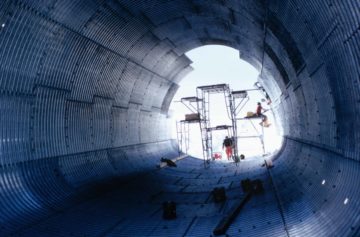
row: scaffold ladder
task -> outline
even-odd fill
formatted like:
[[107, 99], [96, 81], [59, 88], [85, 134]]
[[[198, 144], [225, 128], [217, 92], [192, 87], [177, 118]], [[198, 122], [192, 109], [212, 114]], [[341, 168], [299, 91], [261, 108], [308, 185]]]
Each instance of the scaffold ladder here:
[[228, 116], [232, 123], [231, 130], [231, 136], [234, 141], [234, 156], [238, 158], [237, 139], [237, 124], [235, 112], [236, 112], [235, 102], [228, 84], [218, 84], [214, 85], [203, 86], [197, 87], [197, 96], [199, 99], [197, 104], [197, 108], [200, 115], [200, 127], [202, 139], [202, 143], [203, 151], [205, 166], [209, 163], [213, 155], [212, 144], [212, 132], [210, 120], [210, 94], [223, 93], [225, 98], [226, 108]]

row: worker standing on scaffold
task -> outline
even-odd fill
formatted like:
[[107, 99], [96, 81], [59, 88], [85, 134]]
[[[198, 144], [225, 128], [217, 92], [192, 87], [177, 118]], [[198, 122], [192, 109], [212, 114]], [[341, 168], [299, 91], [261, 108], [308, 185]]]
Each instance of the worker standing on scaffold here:
[[227, 136], [226, 136], [223, 142], [223, 149], [226, 148], [226, 150], [225, 151], [228, 159], [229, 161], [232, 156], [233, 150], [232, 152], [233, 143], [232, 139]]

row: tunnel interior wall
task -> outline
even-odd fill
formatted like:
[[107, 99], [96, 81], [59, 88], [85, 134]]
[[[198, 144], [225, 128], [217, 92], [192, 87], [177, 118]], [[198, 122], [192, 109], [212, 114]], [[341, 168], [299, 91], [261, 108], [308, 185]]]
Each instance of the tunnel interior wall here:
[[[13, 1], [8, 0], [0, 2], [0, 67], [1, 153], [0, 158], [1, 220], [0, 227], [2, 231], [11, 232], [75, 202], [76, 194], [85, 187], [115, 177], [127, 176], [154, 168], [160, 156], [175, 157], [177, 153], [170, 134], [168, 108], [180, 80], [192, 70], [190, 60], [183, 54], [196, 47], [209, 44], [226, 45], [240, 50], [242, 58], [257, 68], [260, 73], [259, 79], [273, 100], [273, 108], [281, 125], [286, 142], [278, 160], [283, 168], [276, 174], [279, 186], [289, 186], [287, 180], [292, 179], [297, 184], [281, 191], [286, 215], [294, 231], [320, 215], [324, 221], [309, 227], [307, 233], [312, 234], [337, 228], [339, 233], [350, 234], [359, 230], [359, 186], [353, 180], [359, 180], [360, 168], [360, 133], [358, 128], [360, 107], [359, 76], [360, 32], [359, 1], [235, 1], [124, 1], [120, 0]], [[317, 189], [318, 181], [323, 177], [336, 188]], [[292, 188], [301, 194], [294, 199], [288, 191]], [[293, 214], [309, 206], [314, 208], [301, 212], [301, 218]], [[350, 200], [347, 206], [343, 204], [345, 195]]]
[[[359, 194], [356, 181], [353, 180], [357, 178], [356, 170], [359, 168], [358, 162], [352, 159], [344, 159], [342, 154], [319, 147], [293, 140], [288, 138], [283, 151], [273, 164], [280, 168], [271, 170], [274, 183], [280, 199], [286, 226], [287, 226], [290, 236], [358, 236], [360, 232], [359, 225], [359, 215], [358, 202], [357, 198]], [[341, 163], [337, 160], [342, 159]]]
[[[166, 113], [172, 97], [178, 88], [176, 82], [179, 76], [186, 74], [191, 68], [187, 66], [190, 61], [184, 56], [175, 54], [171, 49], [169, 42], [157, 40], [139, 19], [120, 9], [112, 9], [103, 2], [81, 1], [38, 2], [34, 1], [1, 1], [0, 6], [1, 27], [0, 31], [1, 80], [1, 124], [0, 189], [1, 195], [0, 210], [0, 232], [7, 234], [91, 196], [84, 191], [114, 178], [126, 177], [154, 169], [162, 157], [172, 158], [178, 155], [176, 145], [171, 138], [171, 125]], [[123, 17], [118, 17], [117, 11], [121, 11]]]

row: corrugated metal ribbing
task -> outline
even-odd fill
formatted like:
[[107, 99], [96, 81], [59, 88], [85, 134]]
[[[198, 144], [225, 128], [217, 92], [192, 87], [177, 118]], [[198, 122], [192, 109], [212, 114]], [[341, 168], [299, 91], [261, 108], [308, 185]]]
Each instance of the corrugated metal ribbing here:
[[[323, 93], [318, 93], [314, 96], [312, 101], [307, 97], [308, 103], [321, 104], [328, 107], [313, 111], [316, 113], [308, 113], [309, 124], [304, 124], [305, 127], [310, 126], [319, 125], [321, 131], [317, 132], [312, 140], [317, 140], [324, 144], [328, 144], [332, 146], [336, 145], [335, 137], [336, 125], [335, 113], [333, 101], [333, 95], [330, 88], [324, 88], [328, 85], [326, 72], [324, 72], [324, 65], [319, 56], [320, 53], [315, 50], [311, 50], [310, 47], [316, 47], [316, 44], [320, 45], [324, 40], [313, 34], [310, 32], [315, 32], [323, 37], [326, 36], [325, 32], [316, 29], [318, 23], [323, 30], [322, 24], [325, 24], [332, 27], [329, 23], [330, 19], [336, 24], [336, 19], [332, 12], [326, 8], [321, 8], [314, 6], [309, 7], [310, 11], [300, 11], [300, 9], [305, 8], [304, 4], [313, 4], [309, 2], [307, 3], [302, 2], [300, 3], [292, 3], [291, 10], [287, 11], [280, 7], [278, 9], [279, 18], [286, 22], [286, 27], [297, 36], [294, 41], [298, 41], [300, 46], [304, 51], [307, 58], [311, 63], [308, 64], [308, 69], [311, 80], [311, 87], [321, 87]], [[298, 81], [307, 85], [297, 88], [293, 84], [293, 88], [303, 91], [302, 93], [307, 94], [313, 90], [317, 90], [317, 88], [308, 88], [305, 90], [306, 86], [310, 83], [309, 81]], [[323, 15], [321, 19], [314, 24], [307, 24], [313, 21], [312, 17], [319, 17], [319, 14], [311, 12], [320, 10]], [[322, 114], [318, 116], [325, 118], [320, 121], [316, 120], [317, 114], [320, 113], [328, 113], [324, 115]], [[304, 17], [303, 22], [294, 20], [293, 20], [298, 14], [298, 17]], [[307, 107], [302, 104], [299, 104], [302, 112]], [[289, 11], [294, 11], [294, 14], [289, 14]], [[307, 129], [310, 133], [314, 129]], [[306, 72], [302, 71], [300, 72], [306, 75]], [[329, 29], [329, 33], [331, 33], [331, 29]], [[306, 28], [309, 33], [306, 33]]]
[[[191, 26], [186, 19], [187, 18], [180, 17], [178, 18], [172, 19], [167, 22], [162, 23], [164, 24], [159, 24], [154, 30], [154, 34], [160, 39], [162, 40], [168, 38], [166, 37], [171, 37], [168, 39], [172, 40], [173, 39], [177, 39], [180, 37], [184, 37], [183, 32], [191, 31]], [[169, 36], [165, 33], [168, 31], [173, 29], [175, 28], [179, 30], [176, 33]]]
[[[33, 120], [32, 124], [33, 128], [30, 133], [32, 150], [33, 150], [33, 157], [36, 159], [66, 154], [65, 131], [65, 124], [64, 120], [65, 114], [65, 98], [69, 93], [66, 91], [43, 87], [36, 87], [35, 91], [36, 95], [34, 106], [34, 114], [32, 120]], [[52, 139], [48, 139], [49, 135]]]
[[146, 56], [159, 42], [159, 41], [153, 33], [149, 32], [145, 34], [132, 46], [133, 47], [129, 50], [128, 54], [131, 55], [131, 58], [139, 62], [143, 62], [143, 61]]
[[153, 76], [151, 81], [146, 90], [146, 92], [144, 96], [144, 104], [148, 105], [148, 108], [161, 108], [161, 104], [163, 100], [170, 82], [164, 80], [159, 77]]
[[118, 90], [117, 86], [122, 75], [122, 73], [126, 65], [126, 60], [122, 58], [117, 55], [111, 53], [107, 56], [106, 61], [97, 77], [96, 86], [96, 95], [97, 95], [108, 98], [114, 98], [115, 94]]
[[25, 95], [18, 97], [7, 94], [2, 94], [0, 97], [1, 102], [0, 105], [0, 119], [2, 125], [0, 131], [0, 166], [10, 165], [17, 162], [31, 160], [33, 151], [31, 148], [31, 138], [30, 133], [31, 129], [31, 121], [30, 117], [33, 112], [34, 96]]
[[65, 133], [66, 143], [67, 149], [69, 154], [79, 152], [83, 152], [87, 151], [92, 150], [92, 139], [91, 132], [92, 122], [91, 118], [92, 118], [91, 104], [73, 101], [66, 101], [65, 122]]
[[[74, 1], [70, 0], [66, 0], [62, 1], [57, 1], [50, 5], [48, 16], [53, 19], [57, 22], [59, 22], [75, 31], [81, 31], [84, 26], [89, 19], [94, 15], [100, 6], [104, 2], [103, 0], [97, 1], [92, 1], [94, 0], [89, 1], [85, 0]], [[41, 3], [37, 5], [41, 7], [47, 6]], [[34, 1], [28, 1], [32, 3]]]
[[194, 48], [201, 47], [203, 44], [200, 40], [198, 36], [195, 31], [191, 30], [189, 30], [184, 32], [184, 35], [175, 39], [171, 39], [176, 43], [177, 47], [173, 50], [178, 54], [182, 54], [184, 52], [186, 52]]
[[43, 54], [38, 71], [37, 76], [37, 83], [43, 85], [70, 90], [72, 89], [73, 77], [79, 60], [79, 46], [82, 42], [79, 41], [76, 35], [72, 32], [65, 30], [57, 25], [54, 24], [50, 26], [51, 30], [48, 34], [48, 41], [46, 44], [46, 48]]
[[[156, 80], [157, 78], [152, 77], [146, 88], [144, 93], [144, 97], [142, 109], [148, 111], [150, 111], [157, 108], [153, 107], [153, 97], [154, 99], [156, 94], [159, 90], [161, 81]], [[158, 108], [159, 110], [159, 107]]]
[[[158, 162], [159, 156], [174, 157], [177, 155], [177, 151], [170, 151], [173, 149], [170, 142], [163, 142], [146, 145], [130, 146], [115, 150], [90, 152], [67, 156], [58, 157], [51, 159], [41, 159], [34, 161], [23, 162], [18, 165], [8, 166], [5, 169], [1, 166], [0, 189], [4, 192], [6, 199], [0, 204], [5, 212], [1, 212], [2, 220], [9, 220], [0, 222], [2, 229], [2, 233], [10, 233], [25, 224], [30, 224], [52, 214], [58, 210], [65, 210], [82, 200], [89, 198], [93, 195], [86, 192], [80, 196], [75, 189], [80, 187], [84, 192], [86, 187], [91, 187], [95, 184], [102, 182], [117, 175], [122, 176], [153, 169]], [[56, 221], [47, 221], [36, 226], [35, 229], [30, 229], [28, 233], [39, 233], [44, 234], [48, 232], [58, 236], [63, 231], [69, 231], [69, 228], [54, 228], [66, 219], [75, 221], [71, 218], [65, 218], [61, 215], [55, 214]], [[71, 228], [74, 231], [94, 233], [93, 225], [85, 227], [86, 229]], [[107, 219], [102, 225], [103, 227], [102, 232], [109, 228], [110, 219]], [[79, 209], [77, 220], [83, 219], [85, 214], [82, 209]], [[95, 211], [99, 206], [95, 206], [88, 210]], [[74, 217], [74, 208], [69, 214]], [[41, 177], [46, 174], [46, 179]]]
[[282, 84], [286, 86], [290, 81], [289, 76], [286, 70], [282, 64], [279, 58], [270, 46], [266, 43], [264, 47], [265, 47], [265, 51], [266, 53], [269, 57], [271, 61], [272, 62], [274, 63], [276, 68], [278, 69], [281, 76], [282, 81], [283, 80]]
[[115, 96], [115, 100], [116, 104], [124, 107], [128, 107], [128, 105], [130, 98], [132, 90], [133, 90], [134, 84], [141, 70], [140, 68], [136, 67], [136, 65], [130, 62], [128, 62], [125, 67], [125, 68], [117, 85], [117, 89]]
[[0, 10], [1, 8], [0, 12], [1, 20], [3, 21], [5, 17], [3, 16], [5, 16], [7, 11], [11, 8], [12, 4], [12, 1], [8, 0], [4, 0], [6, 1], [2, 1], [0, 4]]
[[[144, 12], [151, 20], [155, 25], [160, 25], [167, 24], [165, 23], [174, 20], [172, 19], [177, 19], [188, 13], [194, 13], [194, 9], [193, 5], [188, 2], [184, 1], [176, 1], [176, 5], [175, 3], [170, 1], [166, 1], [164, 2], [152, 3], [148, 5], [148, 4], [144, 5], [144, 9], [143, 7]], [[163, 11], [163, 9], [168, 9], [168, 11]]]
[[127, 24], [128, 20], [119, 15], [110, 8], [105, 5], [99, 8], [95, 14], [91, 16], [84, 26], [82, 32], [85, 36], [101, 44], [102, 45], [107, 46], [113, 49], [111, 43], [115, 36], [120, 33], [125, 26]]
[[360, 23], [359, 17], [358, 17], [360, 13], [360, 4], [358, 1], [346, 0], [345, 1], [339, 2], [334, 2], [333, 5], [336, 9], [336, 13], [337, 13], [342, 23], [342, 27], [344, 35], [348, 37], [354, 34], [358, 31]]
[[[231, 25], [231, 30], [233, 34], [238, 36], [241, 35], [245, 36], [247, 34], [247, 30], [245, 29], [261, 27], [262, 22], [253, 21], [251, 16], [242, 12], [235, 12], [234, 15], [235, 21], [237, 21], [237, 24], [233, 25]], [[261, 45], [261, 44], [263, 40], [263, 32], [262, 32], [257, 31], [252, 33], [252, 37], [251, 38], [245, 37], [242, 40], [252, 41], [250, 42], [257, 45]], [[249, 48], [244, 48], [244, 50], [249, 50]], [[238, 44], [244, 43], [242, 42], [238, 42]]]
[[[329, 2], [309, 1], [292, 1], [295, 2], [293, 8], [302, 19], [305, 23], [307, 28], [310, 30], [312, 39], [314, 39], [316, 44], [320, 44], [324, 39], [330, 32], [338, 23], [338, 17], [334, 8], [333, 4]], [[295, 26], [293, 32], [296, 29]]]
[[126, 116], [127, 110], [123, 108], [113, 107], [111, 112], [112, 116], [112, 146], [115, 147], [119, 147], [127, 143], [125, 141], [124, 139], [126, 134], [126, 122], [127, 124]]
[[155, 116], [151, 113], [149, 112], [142, 111], [139, 118], [142, 122], [139, 130], [140, 143], [146, 143], [151, 141], [152, 140], [153, 132], [152, 127], [154, 127], [157, 125], [155, 124], [154, 123], [154, 119], [151, 117]]
[[66, 157], [66, 159], [61, 159], [59, 163], [61, 168], [59, 171], [69, 185], [74, 188], [78, 188], [90, 183], [102, 181], [103, 179], [111, 177], [115, 174], [112, 166], [108, 159], [108, 155], [106, 151], [100, 151], [98, 152], [92, 152]]
[[193, 71], [193, 68], [190, 66], [188, 66], [184, 68], [179, 72], [173, 76], [172, 80], [174, 83], [178, 83], [187, 75]]
[[319, 118], [321, 118], [321, 121], [319, 121], [320, 129], [318, 138], [318, 142], [332, 146], [336, 145], [334, 138], [337, 135], [334, 132], [336, 128], [336, 124], [333, 122], [336, 122], [335, 113], [335, 106], [331, 90], [328, 85], [327, 81], [327, 77], [325, 69], [322, 66], [315, 74], [311, 75], [312, 84], [314, 91], [322, 91], [322, 93], [317, 93], [314, 101], [322, 105], [321, 109], [316, 112], [319, 113]]
[[314, 103], [316, 98], [316, 93], [314, 89], [313, 82], [310, 78], [306, 72], [303, 73], [303, 74], [299, 76], [301, 83], [302, 90], [301, 91], [304, 95], [305, 101], [302, 113], [306, 114], [306, 125], [307, 129], [304, 131], [303, 138], [310, 141], [316, 141], [318, 132], [318, 126], [317, 121], [319, 121], [319, 113], [316, 111], [319, 111], [318, 104]]
[[171, 79], [177, 74], [183, 70], [193, 62], [189, 59], [189, 58], [184, 55], [181, 56], [177, 58], [175, 63], [173, 64], [175, 65], [171, 71], [169, 72], [169, 76], [167, 76]]
[[94, 150], [101, 149], [105, 149], [111, 147], [111, 125], [112, 127], [111, 120], [111, 112], [112, 100], [100, 98], [101, 97], [94, 97], [94, 103], [92, 109], [92, 129], [91, 127], [92, 133], [91, 135], [92, 139], [92, 149]]
[[[95, 55], [95, 51], [98, 46], [90, 42], [80, 38], [78, 55], [79, 53], [79, 61], [77, 61], [75, 65], [75, 69], [73, 72], [73, 76], [72, 81], [73, 84], [71, 92], [71, 98], [75, 100], [85, 101], [87, 102], [91, 102], [94, 95], [95, 90], [94, 83], [95, 85], [94, 78], [94, 74], [98, 72], [93, 70], [100, 65], [96, 63], [97, 60], [93, 56]], [[93, 61], [95, 64], [93, 69], [89, 67]]]
[[[350, 49], [351, 53], [349, 58], [353, 58], [353, 65], [360, 65], [360, 31], [358, 27], [358, 30], [356, 34], [350, 39], [346, 46]], [[354, 91], [353, 89], [352, 94], [359, 102], [360, 96], [360, 91], [355, 88], [359, 88], [360, 80], [360, 67], [351, 67], [357, 71], [358, 79], [357, 81], [353, 79], [353, 83]], [[360, 160], [360, 148], [358, 142], [358, 148], [354, 150], [351, 154], [353, 158]], [[354, 140], [359, 142], [360, 138], [360, 131], [354, 131]], [[360, 120], [360, 116], [355, 116], [354, 120], [354, 124], [359, 124]], [[358, 104], [356, 105], [357, 109], [355, 113], [356, 115], [360, 109], [360, 105]]]
[[[284, 166], [284, 170], [276, 169], [272, 170], [277, 178], [275, 183], [279, 188], [280, 196], [282, 200], [284, 208], [286, 220], [291, 227], [290, 234], [311, 235], [315, 234], [320, 236], [339, 235], [346, 232], [345, 236], [351, 236], [351, 229], [346, 220], [341, 217], [348, 213], [351, 217], [356, 213], [357, 203], [347, 203], [344, 199], [352, 200], [351, 196], [356, 193], [351, 180], [358, 176], [352, 167], [355, 165], [354, 161], [344, 159], [341, 165], [337, 164], [336, 159], [339, 159], [336, 154], [312, 147], [311, 145], [303, 145], [295, 150], [293, 148], [300, 146], [297, 142], [288, 140], [286, 148], [279, 161], [279, 165]], [[356, 223], [356, 219], [352, 219], [352, 223]]]
[[140, 142], [140, 125], [139, 121], [140, 117], [140, 105], [131, 103], [130, 105], [129, 103], [129, 107], [127, 115], [126, 134], [126, 136], [128, 141], [127, 145], [134, 144], [136, 144]]
[[[36, 198], [38, 203], [45, 207], [45, 211], [48, 207], [49, 208], [48, 212], [50, 213], [51, 209], [56, 210], [60, 210], [68, 205], [67, 203], [71, 197], [75, 193], [68, 183], [66, 183], [62, 177], [61, 168], [62, 168], [60, 164], [59, 159], [55, 158], [54, 159], [48, 160], [43, 159], [21, 163], [19, 166], [23, 177], [23, 182], [27, 186], [29, 190], [28, 192]], [[44, 179], [43, 180], [42, 175], [46, 173], [48, 178]], [[43, 209], [41, 208], [34, 208], [35, 213], [38, 209]], [[28, 168], [31, 167], [31, 170]]]
[[[142, 8], [146, 7], [148, 2], [142, 1], [134, 1], [120, 0], [116, 2], [119, 2], [124, 8], [124, 9], [133, 15], [139, 15], [141, 12]], [[153, 3], [149, 3], [151, 7], [151, 5]]]
[[[8, 27], [3, 27], [1, 30], [0, 52], [1, 62], [0, 86], [2, 91], [29, 93], [33, 93], [32, 89], [36, 83], [37, 71], [41, 64], [41, 59], [46, 47], [47, 33], [49, 25], [42, 19], [29, 12], [24, 12], [20, 9], [14, 9], [14, 6], [7, 14], [6, 23], [2, 23]], [[20, 47], [10, 47], [15, 43], [23, 46]]]
[[[295, 137], [300, 137], [301, 135], [302, 129], [300, 129], [304, 126], [303, 121], [300, 121], [300, 116], [302, 115], [301, 110], [298, 105], [302, 104], [303, 101], [300, 101], [299, 99], [294, 92], [295, 91], [289, 91], [289, 97], [287, 100], [290, 105], [289, 106], [291, 109], [291, 111], [286, 111], [286, 113], [290, 114], [289, 119], [289, 126], [291, 129], [291, 135]], [[299, 127], [298, 127], [295, 125], [299, 125]]]
[[[24, 1], [11, 3], [1, 7], [0, 32], [1, 76], [0, 80], [1, 94], [0, 109], [4, 115], [0, 117], [3, 125], [1, 129], [0, 188], [3, 195], [0, 202], [2, 208], [0, 226], [2, 234], [12, 233], [26, 226], [86, 199], [88, 194], [82, 196], [79, 191], [110, 178], [121, 176], [155, 168], [155, 162], [149, 158], [165, 155], [173, 157], [177, 154], [170, 145], [156, 143], [160, 139], [165, 141], [169, 138], [167, 120], [155, 113], [148, 120], [147, 125], [157, 124], [157, 131], [149, 129], [147, 134], [140, 138], [138, 108], [126, 111], [135, 81], [140, 82], [144, 74], [137, 74], [136, 70], [146, 72], [151, 79], [158, 73], [150, 71], [139, 63], [151, 49], [146, 45], [151, 43], [155, 46], [156, 37], [151, 37], [142, 43], [143, 53], [132, 46], [147, 29], [142, 23], [134, 18], [129, 22], [129, 15], [124, 14], [126, 19], [118, 35], [112, 35], [121, 23], [113, 21], [121, 17], [105, 6], [100, 9], [100, 2], [28, 2]], [[151, 89], [161, 95], [160, 101], [156, 98], [156, 106], [160, 107], [167, 89], [167, 79], [158, 77], [151, 84], [147, 83], [136, 95], [141, 102], [147, 97], [146, 109], [153, 109], [152, 99], [157, 96]], [[136, 145], [141, 140], [152, 143], [151, 149], [141, 149], [130, 146], [125, 149], [127, 153], [131, 153], [131, 160], [125, 160], [113, 155], [109, 158], [109, 151], [113, 146]], [[61, 232], [55, 228], [50, 230], [44, 225], [28, 235], [56, 235]], [[131, 69], [125, 56], [132, 47], [139, 56], [128, 56], [133, 61]], [[118, 116], [112, 106], [124, 106], [126, 117]], [[139, 33], [127, 34], [134, 29]], [[165, 125], [160, 127], [159, 119]], [[125, 169], [114, 169], [121, 166]]]
[[161, 74], [165, 76], [166, 77], [170, 76], [169, 75], [176, 67], [177, 54], [176, 54], [172, 51], [169, 52], [161, 58], [155, 66], [154, 69], [156, 71], [160, 71], [161, 69]]
[[146, 55], [147, 56], [143, 58], [143, 65], [148, 68], [151, 69], [157, 64], [160, 59], [161, 58], [171, 50], [171, 45], [168, 40], [164, 40], [155, 45]]
[[[265, 81], [270, 85], [269, 92], [273, 92], [273, 97], [272, 97], [274, 101], [279, 100], [281, 96], [282, 96], [287, 92], [284, 92], [286, 88], [284, 81], [280, 72], [281, 69], [283, 73], [284, 74], [286, 73], [285, 68], [283, 68], [284, 70], [276, 67], [276, 64], [267, 53], [264, 53], [264, 57], [262, 58], [258, 54], [259, 58], [254, 58], [251, 60], [257, 60], [254, 62], [257, 62], [258, 67], [257, 69], [261, 71], [262, 69], [262, 74], [258, 76], [264, 80], [261, 81]], [[255, 48], [253, 52], [249, 55], [248, 52], [243, 53], [245, 54], [243, 58], [246, 59], [249, 57], [254, 57], [263, 50], [260, 48]], [[254, 47], [255, 45], [251, 44], [246, 44], [247, 47]], [[275, 58], [279, 58], [274, 54], [271, 55]], [[269, 53], [274, 52], [274, 51], [268, 49]], [[268, 81], [272, 79], [273, 83]], [[279, 59], [278, 62], [276, 63], [279, 63]]]
[[126, 23], [126, 24], [122, 29], [121, 27], [121, 32], [113, 36], [113, 40], [110, 44], [110, 48], [114, 49], [115, 51], [127, 56], [131, 58], [131, 56], [127, 54], [131, 48], [143, 35], [147, 33], [148, 30], [147, 27], [138, 20], [135, 18], [130, 21]]
[[[337, 145], [345, 150], [345, 156], [351, 157], [355, 159], [359, 160], [359, 156], [360, 148], [358, 143], [355, 139], [356, 137], [353, 123], [349, 123], [349, 117], [356, 116], [360, 108], [357, 103], [360, 97], [360, 94], [358, 88], [358, 80], [354, 80], [354, 78], [358, 78], [357, 67], [354, 63], [354, 60], [350, 59], [349, 48], [344, 43], [344, 39], [340, 29], [338, 27], [328, 38], [324, 43], [321, 49], [322, 56], [327, 58], [328, 64], [335, 65], [337, 67], [327, 67], [327, 75], [329, 78], [329, 82], [332, 89], [332, 93], [335, 98], [334, 102], [336, 114], [337, 130], [337, 136], [338, 138]], [[355, 106], [344, 106], [351, 104]]]
[[[293, 70], [296, 72], [300, 72], [304, 64], [303, 52], [299, 50], [297, 42], [298, 38], [294, 38], [296, 34], [292, 32], [302, 27], [302, 21], [300, 25], [298, 20], [291, 20], [299, 17], [298, 12], [296, 9], [296, 5], [289, 1], [285, 3], [277, 2], [278, 6], [275, 14], [271, 11], [268, 13], [266, 26], [268, 27], [277, 38], [281, 44], [288, 55], [289, 59], [291, 62], [292, 66], [286, 65], [287, 70]], [[283, 25], [285, 21], [286, 25]]]
[[162, 103], [161, 109], [163, 113], [167, 112], [173, 97], [174, 97], [175, 94], [179, 87], [180, 86], [176, 84], [172, 84], [168, 90], [166, 95]]
[[141, 70], [139, 74], [139, 76], [135, 82], [131, 92], [130, 101], [128, 102], [133, 103], [135, 103], [141, 105], [143, 104], [144, 96], [146, 92], [148, 86], [151, 81], [153, 75], [146, 70]]
[[2, 233], [8, 233], [14, 230], [25, 223], [31, 222], [45, 216], [49, 214], [46, 210], [43, 209], [41, 203], [38, 203], [36, 199], [28, 189], [23, 185], [21, 178], [21, 172], [17, 166], [8, 166], [1, 169], [1, 174], [0, 178], [1, 184], [0, 189], [3, 194], [2, 199], [1, 206], [3, 211], [0, 214], [2, 218], [1, 227]]
[[[347, 75], [342, 74], [343, 80], [339, 83], [342, 87], [341, 88], [347, 91], [348, 98], [344, 98], [344, 103], [352, 104], [355, 106], [348, 106], [348, 111], [345, 112], [343, 119], [350, 114], [355, 114], [354, 124], [357, 124], [359, 118], [355, 115], [359, 114], [360, 108], [358, 102], [360, 98], [359, 83], [360, 83], [359, 78], [360, 72], [359, 68], [360, 54], [360, 43], [359, 45], [360, 31], [359, 2], [355, 1], [345, 1], [341, 3], [334, 3], [337, 9], [341, 23], [339, 31], [335, 33], [344, 45], [339, 49], [342, 49], [338, 60], [343, 71], [346, 70]], [[347, 144], [346, 148], [346, 155], [358, 160], [360, 159], [360, 146], [358, 140], [360, 136], [360, 132], [354, 130], [354, 125], [347, 123], [344, 132], [351, 131], [354, 133], [350, 139], [342, 142]], [[353, 80], [354, 78], [358, 78], [358, 80]], [[339, 33], [339, 32], [343, 33], [343, 35]]]

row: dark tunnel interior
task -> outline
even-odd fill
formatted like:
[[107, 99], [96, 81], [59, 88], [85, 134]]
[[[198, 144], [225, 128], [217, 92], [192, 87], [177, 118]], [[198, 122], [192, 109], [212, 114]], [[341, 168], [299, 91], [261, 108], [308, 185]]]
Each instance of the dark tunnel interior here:
[[[335, 1], [331, 0], [215, 0], [209, 1], [193, 0], [0, 0], [0, 122], [0, 236], [211, 236], [216, 225], [236, 201], [245, 196], [240, 187], [240, 179], [257, 178], [262, 180], [265, 192], [251, 199], [229, 227], [226, 236], [360, 236], [360, 48], [360, 2], [356, 0]], [[242, 59], [254, 66], [260, 73], [259, 80], [273, 100], [272, 106], [284, 136], [284, 145], [274, 158], [272, 170], [261, 166], [262, 160], [240, 162], [239, 166], [215, 164], [204, 170], [201, 160], [188, 157], [178, 161], [178, 167], [157, 168], [161, 157], [174, 158], [179, 156], [175, 140], [171, 136], [171, 119], [168, 115], [169, 106], [183, 78], [192, 71], [191, 62], [184, 53], [203, 45], [224, 45], [239, 50]], [[168, 200], [178, 203], [177, 219], [169, 221], [161, 219], [161, 203]], [[225, 186], [228, 199], [221, 205], [214, 202], [209, 192], [216, 186]]]

